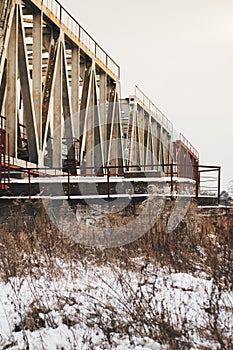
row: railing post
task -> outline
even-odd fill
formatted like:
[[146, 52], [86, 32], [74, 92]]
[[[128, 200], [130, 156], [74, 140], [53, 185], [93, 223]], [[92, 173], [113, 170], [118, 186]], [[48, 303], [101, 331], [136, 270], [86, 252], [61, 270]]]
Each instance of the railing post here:
[[195, 193], [196, 197], [196, 200], [198, 200], [199, 190], [199, 185], [200, 177], [200, 173], [198, 168], [197, 166], [196, 174], [197, 172], [196, 181], [196, 195]]
[[110, 170], [108, 166], [107, 169], [107, 182], [108, 196], [108, 200], [110, 197]]
[[5, 151], [6, 153], [5, 144], [4, 146], [4, 173], [3, 178], [4, 176], [4, 191], [6, 188], [6, 158]]
[[[2, 131], [1, 129], [0, 136], [0, 184], [2, 184]], [[1, 128], [2, 130], [2, 127]]]
[[7, 144], [8, 152], [8, 186], [10, 186], [10, 135], [9, 132], [7, 136], [8, 138], [8, 142], [7, 140], [8, 146]]
[[218, 206], [220, 203], [220, 198], [221, 184], [221, 169], [219, 166], [218, 171]]
[[31, 175], [30, 168], [28, 172], [28, 177], [29, 191], [29, 197], [31, 200]]
[[174, 191], [173, 184], [173, 162], [170, 166], [171, 181], [171, 196], [173, 199], [173, 189]]
[[68, 198], [70, 201], [70, 171], [68, 168]]

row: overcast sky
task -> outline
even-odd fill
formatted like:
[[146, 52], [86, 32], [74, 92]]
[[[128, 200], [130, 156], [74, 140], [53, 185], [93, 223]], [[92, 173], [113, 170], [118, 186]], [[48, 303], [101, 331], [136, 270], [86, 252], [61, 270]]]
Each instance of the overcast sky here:
[[62, 3], [79, 22], [121, 67], [121, 76], [122, 98], [134, 93], [135, 83], [145, 92], [173, 123], [176, 130], [181, 131], [199, 151], [201, 164], [222, 165], [223, 188], [227, 187], [228, 182], [233, 179], [232, 149], [233, 143], [233, 0], [121, 0], [113, 1], [101, 0], [97, 1], [91, 0], [63, 0]]

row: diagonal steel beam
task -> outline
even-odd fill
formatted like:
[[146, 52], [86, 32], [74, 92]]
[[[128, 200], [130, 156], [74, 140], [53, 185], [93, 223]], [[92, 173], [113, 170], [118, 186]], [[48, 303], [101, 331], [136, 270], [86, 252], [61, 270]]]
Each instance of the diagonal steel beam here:
[[6, 61], [5, 64], [4, 68], [1, 82], [0, 87], [0, 114], [2, 114], [3, 104], [5, 94], [6, 90], [6, 84], [7, 76], [6, 71], [7, 73], [6, 65]]
[[5, 108], [6, 120], [6, 130], [10, 137], [10, 143], [8, 147], [10, 148], [10, 156], [17, 157], [17, 113], [18, 105], [17, 107], [18, 93], [17, 89], [18, 69], [18, 7], [16, 6], [14, 10], [14, 14], [12, 19], [11, 26], [9, 32], [9, 41], [7, 47], [7, 77], [6, 79], [7, 83], [6, 104]]
[[43, 144], [46, 140], [46, 129], [48, 122], [48, 118], [50, 103], [51, 101], [52, 89], [54, 82], [54, 78], [56, 63], [57, 54], [59, 46], [60, 41], [53, 38], [51, 39], [50, 48], [48, 62], [46, 74], [46, 77], [43, 90], [42, 107], [42, 134]]
[[30, 80], [29, 71], [28, 60], [26, 52], [26, 45], [24, 29], [22, 15], [22, 9], [23, 8], [19, 7], [18, 33], [18, 46], [19, 68], [19, 73], [24, 109], [24, 114], [26, 126], [27, 135], [29, 152], [29, 161], [36, 163], [38, 162], [39, 147], [38, 142], [38, 137], [37, 132], [35, 115], [33, 101], [32, 91], [30, 85]]

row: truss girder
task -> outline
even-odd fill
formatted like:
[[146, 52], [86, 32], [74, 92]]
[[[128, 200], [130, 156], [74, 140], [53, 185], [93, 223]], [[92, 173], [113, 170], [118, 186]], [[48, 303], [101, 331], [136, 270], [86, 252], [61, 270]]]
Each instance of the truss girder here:
[[55, 167], [61, 167], [64, 159], [63, 143], [66, 139], [66, 158], [72, 156], [74, 140], [78, 140], [80, 153], [79, 158], [80, 162], [86, 161], [86, 166], [101, 169], [108, 164], [123, 165], [122, 136], [120, 112], [119, 79], [115, 79], [113, 75], [80, 43], [80, 46], [74, 38], [74, 33], [67, 31], [63, 24], [59, 26], [53, 15], [50, 16], [48, 11], [40, 1], [18, 0], [11, 0], [7, 18], [7, 22], [0, 62], [0, 113], [6, 117], [6, 131], [10, 136], [10, 155], [17, 160], [19, 156], [19, 125], [25, 125], [28, 151], [28, 161], [40, 167], [45, 166], [45, 159], [48, 153], [48, 145], [52, 146], [51, 157], [51, 164]]
[[171, 164], [173, 160], [172, 139], [171, 131], [169, 130], [156, 119], [154, 117], [142, 104], [137, 101], [136, 97], [131, 97], [129, 102], [127, 100], [122, 100], [122, 105], [128, 104], [128, 124], [126, 129], [127, 131], [125, 135], [126, 140], [127, 140], [125, 144], [130, 148], [126, 151], [128, 155], [127, 160], [127, 164], [131, 166], [136, 166], [139, 168], [146, 170], [168, 170], [163, 167], [167, 164]]

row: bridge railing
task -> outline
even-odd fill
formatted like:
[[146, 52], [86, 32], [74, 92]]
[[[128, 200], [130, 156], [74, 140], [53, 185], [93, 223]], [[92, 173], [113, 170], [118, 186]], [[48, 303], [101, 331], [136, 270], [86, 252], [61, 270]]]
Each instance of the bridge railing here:
[[78, 38], [87, 48], [97, 58], [117, 77], [120, 78], [120, 68], [117, 64], [99, 45], [87, 32], [67, 10], [56, 0], [42, 0], [44, 6], [48, 8], [48, 10], [52, 12], [54, 16], [58, 19]]
[[221, 178], [221, 167], [217, 166], [209, 166], [199, 165], [198, 168], [198, 187], [196, 190], [196, 192], [200, 198], [205, 198], [212, 197], [217, 195], [218, 199], [218, 203], [220, 202]]
[[171, 132], [172, 132], [173, 128], [173, 124], [172, 123], [160, 110], [138, 87], [139, 86], [135, 86], [135, 95], [142, 103], [151, 113], [151, 114], [155, 116], [157, 120]]
[[[45, 179], [50, 178], [50, 183], [52, 187], [57, 183], [63, 184], [66, 188], [64, 191], [63, 196], [69, 199], [74, 196], [73, 191], [76, 191], [75, 186], [83, 179], [85, 183], [97, 184], [98, 183], [105, 184], [104, 194], [109, 198], [117, 194], [115, 191], [115, 186], [111, 185], [117, 178], [122, 177], [142, 188], [137, 189], [133, 194], [136, 196], [148, 196], [148, 185], [152, 184], [155, 189], [154, 195], [168, 196], [175, 198], [180, 196], [185, 197], [192, 197], [201, 202], [211, 198], [216, 203], [220, 204], [220, 182], [221, 168], [218, 166], [204, 166], [196, 165], [198, 175], [196, 179], [192, 178], [180, 178], [178, 174], [177, 167], [182, 167], [182, 164], [157, 164], [153, 166], [149, 165], [113, 166], [105, 166], [96, 171], [94, 167], [78, 166], [74, 169], [54, 168], [18, 168], [14, 168], [14, 172], [18, 172], [24, 180], [25, 187], [24, 192], [29, 197], [34, 196], [39, 197], [33, 188], [33, 183], [40, 184], [47, 183]], [[14, 185], [15, 181], [11, 177], [10, 188], [10, 193], [15, 193]], [[207, 177], [209, 182], [210, 180], [215, 181], [208, 189], [208, 193], [206, 193], [207, 185]], [[48, 196], [51, 194], [47, 188]], [[130, 193], [124, 192], [125, 196]], [[57, 196], [57, 189], [55, 189]]]
[[199, 157], [199, 153], [195, 148], [185, 137], [181, 132], [180, 135], [180, 141], [195, 155], [198, 159]]

